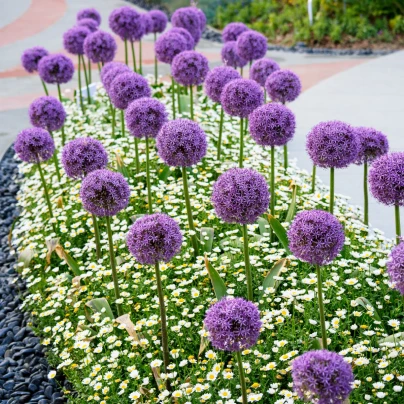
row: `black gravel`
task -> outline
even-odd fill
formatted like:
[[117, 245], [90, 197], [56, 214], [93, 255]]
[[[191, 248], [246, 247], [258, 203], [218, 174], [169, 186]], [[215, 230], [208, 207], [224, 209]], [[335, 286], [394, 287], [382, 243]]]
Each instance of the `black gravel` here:
[[40, 345], [40, 339], [36, 336], [28, 325], [30, 319], [27, 312], [22, 312], [19, 308], [21, 301], [20, 297], [27, 293], [25, 283], [16, 273], [14, 269], [17, 259], [16, 255], [10, 255], [10, 250], [8, 242], [8, 235], [13, 222], [18, 215], [18, 211], [15, 198], [18, 191], [16, 180], [18, 176], [18, 164], [14, 158], [14, 152], [11, 147], [0, 162], [0, 404], [34, 403], [43, 404], [53, 403], [61, 404], [66, 402], [61, 391], [61, 386], [65, 385], [67, 389], [66, 381], [59, 377], [49, 380], [48, 373], [52, 370], [45, 357], [45, 348]]

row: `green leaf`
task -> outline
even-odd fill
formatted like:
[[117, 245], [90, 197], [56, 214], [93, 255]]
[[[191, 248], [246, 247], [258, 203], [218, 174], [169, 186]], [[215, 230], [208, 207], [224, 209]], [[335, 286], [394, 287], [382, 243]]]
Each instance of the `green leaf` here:
[[213, 247], [214, 231], [214, 229], [209, 227], [202, 227], [200, 231], [200, 238], [202, 246], [204, 252], [211, 252]]
[[288, 259], [284, 258], [276, 262], [271, 269], [270, 269], [263, 282], [263, 289], [261, 293], [260, 294], [260, 299], [264, 294], [266, 289], [271, 287], [275, 289], [275, 291], [278, 287], [280, 283], [279, 281], [274, 278], [278, 276], [280, 276], [279, 275], [283, 268], [287, 267], [289, 263]]
[[65, 260], [75, 276], [78, 276], [82, 274], [81, 270], [79, 269], [79, 265], [75, 259], [69, 255], [59, 243], [58, 245], [56, 245], [54, 249], [58, 256], [63, 260]]
[[397, 346], [398, 346], [400, 341], [403, 340], [404, 340], [404, 332], [399, 332], [392, 335], [390, 335], [387, 337], [382, 338], [378, 340], [379, 346], [380, 344], [389, 343], [393, 343]]
[[105, 298], [96, 298], [86, 303], [86, 306], [92, 309], [94, 313], [100, 313], [101, 320], [107, 317], [111, 319], [112, 320], [114, 320], [114, 316], [112, 312], [111, 308], [108, 302]]
[[292, 198], [286, 217], [285, 221], [287, 222], [291, 222], [295, 215], [296, 209], [296, 204], [297, 188], [298, 188], [296, 184], [292, 185]]
[[221, 248], [228, 248], [243, 249], [243, 243], [240, 239], [239, 236], [234, 237], [236, 238], [232, 238], [228, 237], [223, 239], [222, 240], [220, 243]]
[[283, 246], [286, 250], [289, 255], [290, 251], [288, 246], [289, 244], [286, 231], [285, 229], [277, 219], [271, 215], [268, 215], [268, 219], [271, 226], [276, 235]]
[[259, 231], [262, 236], [269, 235], [270, 233], [270, 229], [267, 227], [265, 226], [269, 226], [269, 223], [265, 218], [259, 217], [257, 221], [259, 226]]
[[225, 284], [223, 280], [220, 276], [219, 274], [210, 263], [206, 254], [205, 255], [205, 265], [210, 277], [211, 281], [217, 300], [219, 300], [227, 294], [227, 290]]
[[368, 307], [370, 307], [374, 314], [374, 318], [378, 321], [382, 322], [382, 320], [378, 312], [375, 307], [371, 304], [369, 300], [364, 297], [360, 297], [356, 299], [355, 302], [363, 307], [367, 310], [369, 310]]
[[179, 96], [180, 104], [180, 109], [181, 113], [186, 112], [190, 112], [190, 96], [188, 95], [182, 94]]
[[319, 350], [323, 349], [322, 345], [322, 341], [321, 338], [310, 338], [308, 344], [308, 349], [306, 350]]
[[159, 180], [163, 180], [161, 181], [166, 182], [168, 177], [170, 176], [170, 173], [171, 171], [169, 166], [163, 166], [165, 167], [161, 170], [160, 171], [158, 175]]
[[116, 153], [116, 157], [117, 169], [124, 177], [129, 178], [131, 177], [131, 174], [129, 170], [124, 163], [120, 154]]

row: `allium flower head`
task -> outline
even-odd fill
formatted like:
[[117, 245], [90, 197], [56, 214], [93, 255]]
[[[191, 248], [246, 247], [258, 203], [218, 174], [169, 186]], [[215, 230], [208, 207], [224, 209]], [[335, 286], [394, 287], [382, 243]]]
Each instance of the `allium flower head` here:
[[167, 121], [167, 113], [164, 104], [154, 98], [144, 97], [145, 98], [140, 98], [130, 103], [125, 113], [125, 120], [130, 133], [137, 138], [147, 137], [151, 137], [155, 138], [162, 127]]
[[356, 160], [358, 153], [359, 145], [357, 137], [353, 128], [348, 124], [338, 121], [329, 121], [317, 124], [310, 132], [307, 137], [306, 144], [306, 148], [309, 155], [315, 165], [320, 167], [327, 168], [333, 167], [338, 168], [345, 168]]
[[123, 40], [128, 39], [132, 41], [139, 40], [145, 33], [145, 27], [140, 13], [137, 12], [134, 8], [127, 6], [123, 6], [112, 11], [109, 17], [109, 26], [113, 32], [119, 36]]
[[77, 21], [79, 21], [83, 19], [91, 19], [97, 22], [98, 27], [101, 23], [101, 16], [100, 14], [96, 9], [92, 8], [81, 9], [77, 14]]
[[162, 11], [160, 10], [152, 10], [148, 13], [152, 20], [153, 25], [152, 26], [152, 32], [155, 33], [162, 33], [166, 28], [168, 21], [167, 15]]
[[261, 214], [263, 214], [268, 208], [270, 200], [270, 193], [264, 177], [259, 173], [252, 169], [244, 168], [232, 168], [220, 175], [214, 185], [211, 200], [217, 216], [228, 223], [251, 224], [255, 222]]
[[373, 161], [377, 158], [387, 153], [389, 148], [387, 137], [383, 133], [372, 128], [362, 127], [358, 127], [354, 129], [359, 141], [359, 150], [357, 158], [355, 164], [371, 163]]
[[19, 133], [14, 143], [14, 149], [19, 158], [23, 161], [30, 163], [37, 163], [49, 160], [53, 155], [55, 148], [54, 142], [49, 132], [41, 128], [30, 128], [24, 130]]
[[296, 74], [289, 70], [277, 70], [270, 75], [267, 79], [265, 83], [265, 87], [272, 101], [284, 103], [294, 101], [299, 95], [301, 91], [301, 83], [299, 78]]
[[239, 78], [231, 81], [224, 86], [221, 96], [221, 103], [225, 112], [230, 115], [244, 118], [248, 117], [250, 113], [264, 103], [264, 96], [263, 91], [259, 85], [253, 80]]
[[404, 152], [394, 152], [396, 153], [386, 154], [380, 157], [373, 162], [369, 171], [369, 178], [370, 190], [373, 196], [380, 202], [386, 205], [395, 205], [404, 206]]
[[102, 68], [100, 74], [101, 81], [103, 81], [104, 78], [107, 73], [114, 68], [120, 66], [118, 67], [126, 66], [129, 72], [130, 70], [130, 69], [126, 64], [122, 62], [117, 62], [113, 61], [105, 64]]
[[127, 182], [123, 175], [119, 173], [110, 171], [106, 169], [99, 169], [89, 173], [83, 180], [80, 191], [80, 195], [84, 208], [90, 213], [100, 217], [110, 216], [114, 216], [122, 210], [126, 208], [129, 202], [130, 194], [130, 190]]
[[127, 237], [127, 245], [130, 252], [141, 264], [155, 265], [159, 262], [169, 262], [181, 250], [182, 236], [179, 226], [175, 220], [165, 214], [159, 213], [146, 215], [136, 220], [129, 230]]
[[173, 32], [167, 31], [158, 38], [155, 43], [155, 51], [158, 61], [165, 63], [171, 64], [175, 56], [184, 51], [187, 50], [187, 43], [185, 39], [181, 34]]
[[232, 351], [241, 351], [250, 348], [256, 344], [260, 333], [260, 329], [262, 324], [259, 311], [253, 303], [242, 298], [228, 298], [224, 297], [208, 309], [205, 316], [204, 325], [209, 334], [209, 338], [213, 346], [219, 350]]
[[51, 96], [43, 96], [38, 98], [32, 102], [29, 108], [29, 113], [30, 121], [33, 126], [38, 127], [45, 129], [50, 132], [60, 129], [64, 124], [66, 116], [66, 113], [63, 106], [60, 101], [55, 98]]
[[84, 137], [82, 138], [77, 138], [67, 143], [64, 147], [62, 153], [62, 163], [65, 171], [68, 177], [76, 179], [83, 178], [91, 172], [100, 169], [106, 168], [108, 161], [108, 156], [101, 142], [90, 137]]
[[208, 96], [211, 99], [215, 102], [220, 102], [220, 98], [224, 87], [227, 83], [233, 80], [241, 78], [240, 74], [232, 67], [223, 66], [219, 66], [214, 68], [208, 72], [205, 82], [205, 92]]
[[37, 46], [39, 47], [35, 47], [25, 50], [23, 53], [21, 57], [21, 62], [24, 68], [27, 72], [31, 73], [38, 70], [38, 64], [41, 59], [49, 54], [49, 53], [45, 48], [41, 47]]
[[172, 33], [177, 33], [181, 35], [185, 41], [186, 43], [186, 48], [183, 50], [193, 50], [195, 43], [193, 38], [191, 34], [186, 29], [177, 27], [173, 27], [175, 28], [172, 28], [167, 32]]
[[144, 29], [144, 36], [153, 32], [153, 22], [148, 12], [144, 13], [141, 13], [140, 15], [141, 19]]
[[389, 256], [389, 259], [387, 263], [388, 274], [391, 282], [394, 288], [398, 290], [400, 294], [404, 296], [404, 243], [400, 242], [398, 245], [393, 248]]
[[182, 167], [190, 167], [200, 162], [205, 155], [207, 150], [207, 142], [205, 133], [196, 122], [188, 119], [177, 119], [164, 124], [157, 137], [157, 147], [160, 158], [169, 166]]
[[237, 49], [237, 45], [236, 41], [229, 41], [224, 44], [221, 51], [221, 55], [222, 61], [226, 66], [230, 66], [234, 68], [240, 67], [241, 68], [247, 65], [248, 61], [240, 56]]
[[248, 31], [249, 29], [246, 25], [240, 22], [234, 22], [227, 24], [223, 30], [222, 35], [223, 42], [236, 41], [240, 35], [244, 32]]
[[77, 55], [83, 55], [84, 51], [83, 44], [84, 46], [84, 41], [89, 34], [91, 33], [89, 29], [83, 26], [75, 26], [70, 29], [64, 33], [63, 38], [63, 43], [64, 47], [69, 53]]
[[77, 22], [77, 26], [79, 26], [86, 27], [91, 33], [96, 31], [98, 30], [98, 26], [97, 22], [93, 19], [89, 18], [83, 18]]
[[196, 7], [196, 3], [194, 6], [194, 7], [198, 17], [199, 21], [199, 25], [201, 33], [203, 33], [206, 27], [207, 21], [207, 19], [205, 13], [200, 9]]
[[183, 28], [190, 32], [194, 40], [195, 44], [197, 44], [201, 38], [202, 30], [201, 24], [200, 17], [197, 12], [195, 7], [183, 7], [185, 8], [180, 8], [175, 11], [172, 15], [171, 20], [173, 27], [178, 27]]
[[345, 237], [343, 227], [336, 217], [326, 211], [316, 210], [299, 212], [295, 217], [288, 231], [289, 247], [292, 253], [298, 258], [313, 265], [323, 266], [333, 261], [343, 248]]
[[252, 65], [250, 71], [250, 79], [254, 80], [264, 88], [267, 78], [274, 72], [280, 70], [279, 64], [273, 60], [269, 58], [262, 58], [255, 61]]
[[171, 69], [172, 75], [177, 82], [182, 85], [186, 86], [199, 85], [203, 83], [209, 70], [209, 64], [207, 58], [203, 55], [195, 51], [185, 51], [180, 53], [174, 58], [172, 62]]
[[115, 78], [124, 73], [132, 73], [131, 69], [125, 64], [116, 62], [110, 62], [115, 64], [112, 68], [108, 69], [106, 73], [101, 72], [101, 80], [107, 93], [110, 94], [110, 87]]
[[326, 350], [308, 351], [292, 361], [292, 370], [293, 386], [299, 397], [305, 402], [320, 404], [343, 404], [350, 394], [353, 388], [354, 376], [352, 370], [351, 365], [345, 361], [343, 357], [337, 353]]
[[279, 146], [284, 145], [290, 141], [294, 136], [296, 124], [295, 123], [295, 117], [292, 111], [284, 105], [278, 104], [270, 103], [259, 107], [252, 112], [249, 116], [249, 125], [251, 137], [255, 140], [257, 144], [264, 146]]
[[262, 34], [258, 32], [252, 30], [248, 30], [239, 35], [237, 39], [237, 46], [238, 54], [243, 58], [250, 61], [262, 58], [266, 55], [267, 49], [267, 38]]
[[84, 42], [84, 51], [87, 57], [94, 63], [99, 63], [97, 62], [106, 63], [112, 61], [114, 58], [116, 53], [117, 47], [115, 40], [112, 35], [106, 32], [102, 31], [96, 31], [87, 36]]
[[51, 84], [60, 84], [69, 82], [72, 78], [74, 73], [74, 66], [71, 60], [66, 56], [62, 54], [54, 54], [43, 57], [38, 64], [38, 71], [41, 78], [44, 82]]
[[109, 94], [112, 102], [116, 108], [122, 109], [126, 109], [131, 102], [139, 98], [151, 96], [151, 90], [149, 86], [148, 82], [144, 77], [139, 74], [133, 72], [129, 72], [120, 74], [114, 79], [109, 87]]

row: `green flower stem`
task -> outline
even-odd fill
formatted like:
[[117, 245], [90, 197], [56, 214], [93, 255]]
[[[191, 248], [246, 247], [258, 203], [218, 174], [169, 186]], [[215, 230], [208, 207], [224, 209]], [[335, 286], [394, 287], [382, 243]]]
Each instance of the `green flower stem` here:
[[[61, 128], [62, 140], [62, 144], [64, 147], [65, 143], [65, 137], [64, 124]], [[62, 97], [60, 85], [58, 82], [57, 85], [59, 100], [62, 104], [63, 103], [62, 101]]]
[[245, 267], [247, 283], [247, 294], [248, 300], [253, 301], [253, 294], [252, 275], [250, 266], [249, 249], [249, 245], [248, 236], [247, 225], [243, 223], [243, 235], [244, 255]]
[[285, 144], [284, 147], [284, 169], [287, 170], [288, 166], [288, 151], [287, 144]]
[[[111, 223], [111, 218], [108, 216], [106, 216], [107, 231], [108, 235], [109, 245], [110, 259], [110, 263], [112, 271], [113, 282], [114, 284], [115, 298], [116, 300], [120, 299], [120, 294], [118, 280], [115, 255], [112, 236]], [[121, 305], [117, 303], [116, 302], [117, 311], [119, 316], [123, 315], [123, 311]]]
[[[87, 67], [88, 69], [88, 73], [89, 83], [92, 83], [92, 72], [91, 61], [88, 57], [88, 63]], [[84, 58], [83, 56], [83, 63], [85, 63]]]
[[396, 244], [399, 244], [400, 242], [401, 233], [400, 214], [400, 209], [399, 205], [395, 205], [395, 218], [396, 236]]
[[111, 117], [111, 122], [112, 136], [115, 140], [115, 135], [116, 117], [116, 110], [112, 104], [110, 99], [109, 98], [109, 102]]
[[181, 92], [181, 87], [179, 83], [176, 83], [177, 102], [178, 113], [181, 114], [181, 104], [180, 100]]
[[271, 177], [270, 184], [271, 200], [270, 205], [271, 215], [274, 216], [275, 214], [275, 146], [271, 146]]
[[243, 79], [243, 67], [241, 67], [240, 70], [240, 74]]
[[86, 84], [87, 98], [89, 104], [91, 104], [92, 103], [90, 94], [89, 83], [90, 85], [89, 78], [87, 72], [86, 66], [85, 65], [85, 61], [83, 55], [81, 55], [83, 65], [84, 69], [83, 68], [84, 72]]
[[241, 391], [242, 393], [242, 403], [244, 404], [248, 404], [247, 391], [245, 377], [242, 361], [242, 359], [240, 351], [237, 351], [235, 354], [238, 365], [239, 374]]
[[131, 50], [132, 54], [133, 66], [134, 72], [137, 72], [136, 59], [135, 49], [134, 46], [134, 42], [131, 41]]
[[327, 338], [325, 320], [325, 315], [323, 299], [322, 285], [321, 274], [321, 270], [320, 266], [316, 265], [317, 279], [317, 283], [318, 301], [319, 307], [320, 319], [322, 338], [322, 347], [323, 349], [327, 349]]
[[82, 89], [81, 71], [81, 58], [79, 54], [78, 57], [78, 86], [80, 105], [81, 109], [84, 114], [83, 98], [82, 95], [81, 87]]
[[140, 167], [139, 152], [138, 141], [139, 141], [137, 137], [134, 137], [135, 151], [136, 170], [136, 172], [138, 175], [140, 171]]
[[99, 228], [97, 218], [93, 213], [92, 216], [94, 231], [96, 246], [96, 253], [97, 259], [98, 261], [101, 257], [101, 248], [100, 241]]
[[176, 115], [175, 98], [175, 84], [174, 79], [175, 78], [171, 77], [172, 84], [171, 87], [172, 105], [172, 106], [173, 119], [176, 119]]
[[332, 215], [334, 211], [334, 187], [335, 183], [334, 174], [334, 167], [331, 167], [330, 170], [330, 200], [329, 211]]
[[122, 109], [120, 110], [121, 118], [121, 132], [122, 138], [125, 134], [125, 125], [124, 114], [124, 110]]
[[[52, 158], [53, 161], [55, 166], [56, 172], [58, 179], [59, 183], [61, 180], [61, 178], [59, 166], [57, 157], [56, 150], [55, 151]], [[53, 134], [50, 130], [49, 132], [53, 139]]]
[[240, 140], [239, 147], [239, 167], [242, 168], [243, 166], [243, 150], [244, 146], [243, 137], [244, 132], [243, 129], [243, 118], [240, 118], [240, 137], [239, 142]]
[[191, 119], [194, 120], [194, 108], [193, 91], [193, 86], [190, 86], [190, 105]]
[[98, 70], [101, 77], [101, 73], [102, 67], [99, 61], [97, 64], [97, 66]]
[[265, 88], [264, 90], [264, 104], [268, 103], [267, 102], [267, 92]]
[[[154, 67], [155, 81], [156, 86], [158, 82], [158, 64], [156, 54], [154, 56]], [[156, 41], [156, 33], [154, 33], [154, 44]]]
[[198, 246], [198, 243], [195, 232], [191, 207], [188, 187], [188, 183], [186, 167], [182, 167], [182, 171], [183, 185], [187, 212], [188, 218], [189, 230], [193, 232], [191, 236], [191, 242], [193, 247], [195, 260], [198, 256], [199, 252]]
[[368, 165], [366, 161], [364, 164], [364, 180], [363, 184], [364, 188], [364, 221], [365, 225], [369, 225], [369, 207], [368, 188]]
[[[37, 164], [40, 176], [41, 179], [44, 192], [45, 199], [48, 207], [50, 217], [52, 218], [54, 217], [53, 214], [52, 206], [50, 200], [49, 194], [47, 186], [43, 173], [42, 169], [41, 164], [38, 159], [38, 164]], [[52, 223], [53, 230], [56, 234], [56, 228], [54, 223]]]
[[138, 71], [141, 75], [143, 74], [142, 63], [142, 41], [140, 38], [139, 43], [139, 67]]
[[311, 192], [313, 193], [315, 192], [316, 178], [316, 165], [313, 165], [312, 172], [312, 182], [311, 186], [312, 184]]
[[147, 183], [148, 201], [148, 210], [149, 214], [152, 214], [153, 210], [152, 201], [151, 190], [150, 171], [149, 152], [149, 138], [150, 137], [146, 136], [146, 179]]
[[217, 160], [220, 160], [221, 154], [221, 148], [222, 138], [223, 128], [224, 112], [223, 108], [220, 104], [220, 109], [221, 109], [220, 113], [220, 117], [219, 134], [217, 148]]
[[41, 79], [41, 81], [44, 91], [47, 97], [48, 95], [49, 97], [49, 93], [46, 85], [44, 81]]
[[125, 64], [128, 65], [128, 48], [127, 39], [124, 40], [125, 57]]

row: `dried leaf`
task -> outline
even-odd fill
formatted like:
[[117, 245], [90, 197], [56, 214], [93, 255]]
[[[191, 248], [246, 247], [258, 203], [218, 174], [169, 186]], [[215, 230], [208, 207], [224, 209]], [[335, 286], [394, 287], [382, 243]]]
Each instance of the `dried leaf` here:
[[46, 240], [46, 245], [48, 250], [46, 256], [46, 264], [45, 268], [50, 265], [51, 257], [52, 254], [55, 250], [57, 245], [59, 244], [60, 238], [53, 238], [55, 239]]
[[63, 197], [61, 196], [59, 196], [57, 200], [57, 207], [61, 209], [65, 208], [64, 207], [63, 201]]
[[23, 267], [24, 269], [28, 267], [32, 259], [35, 255], [36, 254], [36, 250], [27, 248], [23, 250], [22, 250], [19, 255], [18, 260], [19, 263], [23, 262]]
[[59, 257], [63, 260], [65, 260], [72, 271], [76, 276], [82, 275], [81, 270], [80, 272], [79, 266], [76, 260], [68, 254], [60, 244], [55, 245], [55, 251]]
[[129, 314], [125, 314], [121, 316], [117, 318], [116, 317], [116, 322], [123, 325], [128, 333], [135, 341], [139, 343], [140, 341], [139, 335], [136, 332], [134, 323], [131, 320]]
[[209, 343], [209, 339], [207, 337], [203, 336], [201, 336], [200, 348], [199, 349], [198, 357], [202, 356], [201, 355], [205, 350], [208, 347]]

